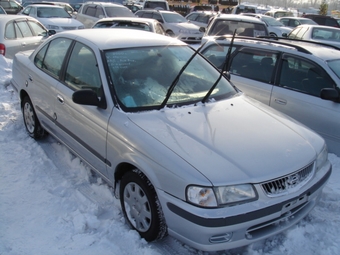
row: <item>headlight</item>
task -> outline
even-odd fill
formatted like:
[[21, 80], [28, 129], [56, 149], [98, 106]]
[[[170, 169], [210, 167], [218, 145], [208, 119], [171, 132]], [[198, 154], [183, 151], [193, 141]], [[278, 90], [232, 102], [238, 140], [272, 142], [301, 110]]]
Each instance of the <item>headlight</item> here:
[[78, 29], [82, 29], [86, 28], [82, 25], [83, 26], [79, 26]]
[[187, 189], [187, 200], [192, 203], [204, 207], [214, 207], [226, 205], [230, 205], [252, 201], [257, 199], [257, 194], [252, 184], [243, 184], [241, 185], [237, 185], [216, 187], [212, 188], [208, 187], [190, 186]]
[[59, 30], [59, 26], [50, 25], [46, 26], [49, 28], [47, 29], [55, 30]]
[[181, 29], [180, 28], [179, 33], [187, 34], [191, 32], [189, 30], [185, 30]]
[[317, 157], [316, 162], [316, 171], [317, 171], [324, 165], [328, 158], [328, 150], [326, 145], [325, 144], [323, 148]]

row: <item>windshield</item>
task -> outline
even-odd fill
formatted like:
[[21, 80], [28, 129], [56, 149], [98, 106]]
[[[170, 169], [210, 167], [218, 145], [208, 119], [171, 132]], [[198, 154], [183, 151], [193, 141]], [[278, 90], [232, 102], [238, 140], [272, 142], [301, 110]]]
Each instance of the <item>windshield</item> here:
[[37, 10], [37, 17], [42, 18], [56, 18], [54, 17], [63, 18], [71, 18], [71, 15], [64, 10], [63, 8], [45, 7], [38, 7]]
[[105, 7], [105, 12], [106, 10], [107, 17], [135, 17], [131, 10], [125, 7]]
[[[335, 59], [337, 60], [332, 60], [327, 62], [329, 67], [330, 67], [332, 71], [336, 74], [339, 79], [340, 79], [340, 59]], [[338, 86], [339, 88], [339, 83]]]
[[162, 13], [162, 15], [164, 19], [167, 23], [179, 23], [188, 22], [183, 16], [177, 13]]
[[268, 17], [263, 16], [261, 19], [269, 26], [283, 26], [283, 24], [279, 21], [274, 18]]
[[[193, 56], [194, 52], [189, 46], [175, 46], [163, 47], [147, 47], [106, 51], [105, 55], [111, 78], [117, 98], [123, 110], [131, 111], [153, 109], [159, 109], [166, 97], [167, 92], [172, 84], [176, 84], [173, 91], [167, 101], [167, 105], [184, 105], [193, 104], [201, 101], [219, 77], [220, 73], [209, 63], [199, 55], [195, 56], [180, 76], [177, 83], [174, 83], [176, 77], [187, 63], [189, 59]], [[209, 99], [215, 101], [227, 98], [237, 93], [231, 84], [223, 77], [213, 91]]]
[[219, 19], [221, 20], [216, 20], [216, 21], [209, 30], [208, 33], [209, 36], [219, 35], [234, 34], [232, 33], [236, 30], [237, 35], [242, 36], [248, 36], [252, 37], [263, 36], [268, 36], [267, 30], [265, 26], [266, 25], [261, 22], [262, 23], [252, 23], [240, 21], [231, 20], [227, 20]]

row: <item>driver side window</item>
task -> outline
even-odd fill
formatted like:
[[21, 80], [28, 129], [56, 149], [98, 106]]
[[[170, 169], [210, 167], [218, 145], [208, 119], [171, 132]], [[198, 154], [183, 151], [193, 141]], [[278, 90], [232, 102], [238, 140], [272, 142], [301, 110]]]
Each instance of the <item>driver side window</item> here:
[[65, 82], [70, 88], [74, 90], [87, 89], [92, 89], [100, 97], [102, 93], [101, 92], [102, 87], [101, 82], [97, 61], [95, 56], [91, 49], [81, 43], [77, 42], [74, 47], [67, 66], [65, 78]]

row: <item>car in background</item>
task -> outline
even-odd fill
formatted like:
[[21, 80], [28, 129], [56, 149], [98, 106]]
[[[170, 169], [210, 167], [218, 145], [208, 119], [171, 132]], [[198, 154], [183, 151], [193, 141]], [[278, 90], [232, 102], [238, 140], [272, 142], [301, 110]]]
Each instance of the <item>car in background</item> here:
[[143, 18], [135, 17], [118, 17], [116, 18], [105, 18], [101, 19], [95, 23], [95, 25], [91, 28], [112, 28], [133, 29], [147, 31], [163, 35], [167, 35], [161, 23], [154, 19]]
[[5, 14], [6, 15], [7, 14], [4, 8], [0, 5], [0, 14]]
[[336, 19], [332, 17], [323, 15], [311, 14], [304, 14], [303, 17], [311, 19], [317, 23], [317, 24], [327, 26], [336, 27], [340, 27], [340, 26]]
[[205, 32], [202, 40], [202, 44], [214, 36], [227, 35], [231, 35], [236, 31], [237, 35], [242, 36], [252, 37], [261, 36], [269, 36], [268, 28], [264, 22], [254, 17], [245, 16], [236, 14], [218, 14], [211, 20], [206, 29], [202, 28], [200, 30]]
[[195, 12], [191, 12], [187, 15], [184, 17], [192, 23], [200, 27], [207, 27], [209, 20], [216, 15], [217, 15], [217, 12], [205, 11], [193, 11]]
[[25, 17], [18, 15], [0, 15], [0, 54], [7, 58], [12, 59], [17, 52], [35, 49], [37, 47], [51, 35], [56, 33], [53, 31], [49, 31], [37, 20], [31, 17]]
[[62, 6], [65, 10], [66, 11], [71, 15], [72, 15], [76, 12], [75, 11], [71, 5], [65, 2], [58, 2], [42, 1], [27, 1], [25, 2], [24, 3], [24, 7], [27, 7], [29, 5], [41, 4], [48, 5], [53, 5]]
[[169, 12], [170, 8], [167, 0], [144, 0], [142, 4], [142, 9], [149, 9], [164, 10], [168, 10]]
[[[340, 51], [334, 47], [321, 45], [316, 42], [295, 41], [290, 39], [269, 40], [257, 38], [247, 40], [235, 38], [231, 63], [228, 64], [232, 82], [247, 95], [286, 114], [309, 127], [321, 135], [326, 140], [330, 152], [340, 155]], [[230, 44], [231, 38], [219, 38], [210, 41], [202, 48], [201, 53], [220, 69], [222, 69]]]
[[281, 37], [287, 35], [292, 29], [288, 27], [287, 27], [282, 23], [276, 19], [272, 17], [266, 15], [249, 13], [243, 13], [239, 14], [242, 15], [254, 17], [259, 19], [265, 23], [266, 25], [270, 36], [277, 37]]
[[143, 9], [143, 6], [139, 4], [135, 3], [128, 3], [123, 5], [128, 8], [134, 13], [138, 11], [139, 10]]
[[85, 28], [91, 28], [99, 19], [113, 17], [134, 17], [134, 15], [132, 11], [128, 8], [122, 5], [117, 3], [105, 2], [85, 2], [78, 11], [76, 18], [79, 21], [83, 24], [84, 24]]
[[94, 37], [93, 28], [58, 33], [40, 46], [32, 53], [17, 53], [13, 61], [11, 83], [19, 98], [27, 134], [36, 139], [43, 138], [46, 132], [61, 142], [111, 186], [120, 203], [125, 222], [144, 239], [148, 242], [163, 238], [168, 234], [196, 249], [206, 251], [218, 251], [247, 245], [272, 236], [294, 226], [312, 210], [322, 196], [322, 191], [332, 172], [325, 141], [310, 129], [274, 110], [247, 97], [230, 83], [214, 66], [187, 44], [177, 39], [149, 32], [118, 29], [113, 34], [111, 29], [97, 29]]
[[138, 17], [157, 19], [163, 26], [167, 34], [172, 37], [175, 37], [185, 42], [192, 43], [200, 43], [202, 38], [203, 34], [200, 30], [200, 27], [193, 24], [183, 17], [183, 16], [176, 12], [169, 11], [163, 10], [145, 9], [138, 11], [134, 14]]
[[284, 24], [287, 27], [294, 28], [300, 25], [317, 25], [317, 23], [311, 19], [302, 17], [280, 17], [282, 18], [277, 18], [277, 20]]
[[70, 30], [84, 29], [84, 25], [80, 22], [74, 19], [63, 7], [55, 5], [36, 4], [32, 5], [28, 5], [20, 14], [33, 17], [40, 21], [47, 29], [52, 29], [56, 31], [56, 32], [60, 32]]
[[276, 18], [285, 17], [289, 17], [294, 16], [293, 12], [287, 10], [277, 9], [274, 9], [270, 10], [264, 13], [264, 15], [266, 15], [272, 17], [276, 19]]
[[75, 12], [79, 12], [78, 11], [82, 5], [84, 3], [70, 3], [71, 7], [73, 8]]
[[287, 37], [291, 39], [297, 39], [310, 41], [314, 41], [318, 42], [332, 45], [338, 47], [340, 50], [340, 28], [318, 25], [300, 25], [290, 32]]
[[0, 0], [0, 4], [6, 12], [8, 14], [16, 14], [20, 12], [23, 8], [23, 6], [18, 2], [14, 0]]

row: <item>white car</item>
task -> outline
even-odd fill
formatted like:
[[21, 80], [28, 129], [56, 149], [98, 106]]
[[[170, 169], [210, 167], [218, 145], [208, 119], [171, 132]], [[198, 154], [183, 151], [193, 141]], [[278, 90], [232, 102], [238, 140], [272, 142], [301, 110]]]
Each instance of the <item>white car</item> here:
[[25, 17], [18, 15], [12, 15], [0, 15], [0, 54], [7, 58], [12, 59], [17, 52], [22, 51], [34, 49], [40, 45], [43, 41], [51, 35], [55, 34], [55, 32], [47, 30], [39, 21], [32, 17]]
[[200, 27], [204, 27], [206, 28], [210, 19], [216, 15], [217, 15], [217, 12], [207, 11], [195, 11], [191, 12], [187, 15], [184, 17], [192, 23]]
[[162, 10], [144, 9], [136, 12], [135, 15], [139, 17], [148, 18], [152, 18], [158, 20], [163, 26], [167, 34], [172, 37], [175, 37], [185, 42], [192, 43], [200, 43], [203, 35], [203, 32], [200, 31], [200, 27], [190, 22], [181, 15], [179, 13], [170, 11]]
[[57, 32], [72, 30], [83, 29], [84, 25], [80, 22], [72, 17], [68, 12], [66, 12], [64, 8], [60, 6], [54, 5], [34, 4], [36, 5], [29, 5], [24, 8], [21, 14], [33, 17], [40, 21], [47, 29], [55, 30]]
[[329, 26], [317, 25], [300, 25], [288, 34], [288, 38], [293, 39], [298, 39], [302, 40], [313, 41], [327, 44], [335, 46], [339, 48], [340, 50], [340, 28], [333, 27]]
[[282, 23], [276, 19], [272, 17], [266, 15], [260, 14], [244, 13], [239, 14], [242, 15], [254, 17], [259, 19], [265, 23], [266, 25], [270, 36], [277, 37], [282, 37], [288, 35], [292, 30], [292, 28], [287, 27]]
[[277, 234], [295, 225], [309, 213], [318, 202], [332, 170], [325, 142], [319, 135], [282, 114], [246, 96], [232, 85], [224, 75], [190, 46], [180, 40], [150, 32], [118, 28], [113, 34], [111, 28], [94, 30], [88, 29], [58, 33], [49, 39], [33, 52], [16, 53], [13, 63], [11, 83], [18, 93], [27, 134], [34, 138], [43, 138], [46, 132], [63, 143], [103, 178], [113, 189], [114, 194], [120, 199], [122, 212], [128, 225], [147, 241], [157, 240], [168, 234], [197, 249], [207, 251], [217, 251], [243, 246]]

